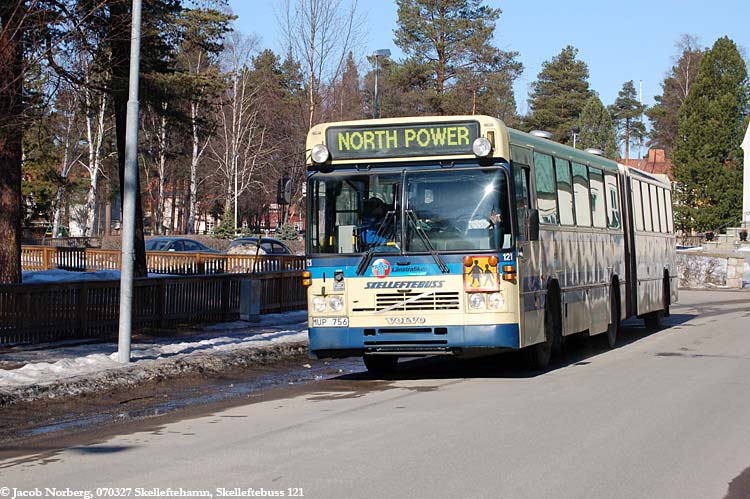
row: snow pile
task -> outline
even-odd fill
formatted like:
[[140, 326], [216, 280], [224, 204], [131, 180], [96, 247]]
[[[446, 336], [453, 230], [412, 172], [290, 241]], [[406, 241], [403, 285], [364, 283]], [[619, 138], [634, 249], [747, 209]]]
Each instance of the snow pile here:
[[[117, 386], [130, 385], [147, 380], [178, 376], [185, 373], [219, 372], [225, 369], [272, 362], [284, 356], [304, 353], [307, 347], [306, 314], [303, 310], [282, 314], [265, 314], [259, 323], [236, 322], [213, 325], [188, 338], [167, 338], [131, 344], [131, 364], [118, 363], [117, 345], [112, 343], [94, 344], [26, 351], [11, 351], [0, 355], [0, 406], [19, 401], [97, 391]], [[2, 370], [3, 365], [12, 367]]]

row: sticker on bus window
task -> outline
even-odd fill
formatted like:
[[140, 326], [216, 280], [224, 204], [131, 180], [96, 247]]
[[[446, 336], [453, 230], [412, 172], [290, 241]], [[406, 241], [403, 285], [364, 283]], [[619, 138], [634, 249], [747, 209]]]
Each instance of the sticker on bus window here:
[[499, 290], [498, 270], [497, 262], [494, 266], [490, 262], [490, 257], [486, 256], [471, 256], [471, 266], [464, 266], [464, 283], [465, 291], [469, 292], [478, 291], [495, 291]]

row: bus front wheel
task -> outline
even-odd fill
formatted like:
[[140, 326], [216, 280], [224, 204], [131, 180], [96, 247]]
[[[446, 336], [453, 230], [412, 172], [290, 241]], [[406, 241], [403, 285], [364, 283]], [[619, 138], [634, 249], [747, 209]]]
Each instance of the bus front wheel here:
[[543, 370], [549, 365], [552, 355], [553, 348], [555, 344], [555, 336], [556, 330], [553, 313], [549, 303], [545, 308], [544, 326], [545, 338], [543, 342], [535, 344], [526, 348], [527, 362], [528, 366], [533, 370]]
[[395, 371], [398, 361], [398, 357], [394, 355], [364, 355], [363, 358], [364, 364], [370, 374], [379, 375], [389, 374]]

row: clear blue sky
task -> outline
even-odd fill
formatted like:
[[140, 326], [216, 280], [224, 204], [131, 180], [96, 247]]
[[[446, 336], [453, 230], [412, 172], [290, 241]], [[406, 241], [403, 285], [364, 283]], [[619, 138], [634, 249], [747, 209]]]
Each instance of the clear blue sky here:
[[[502, 9], [502, 13], [496, 28], [495, 45], [502, 49], [517, 51], [525, 69], [515, 88], [519, 113], [525, 113], [529, 85], [535, 81], [543, 63], [556, 55], [568, 44], [579, 49], [578, 58], [589, 66], [591, 88], [598, 92], [605, 105], [612, 104], [624, 82], [632, 79], [637, 87], [642, 80], [644, 104], [653, 104], [653, 97], [661, 93], [660, 85], [672, 65], [677, 52], [676, 43], [684, 33], [696, 36], [701, 45], [710, 46], [721, 36], [727, 35], [737, 44], [747, 64], [750, 41], [750, 0], [634, 0], [619, 2], [600, 0], [537, 1], [519, 0], [506, 1], [488, 0], [483, 4]], [[275, 14], [283, 5], [283, 0], [230, 0], [230, 6], [239, 17], [237, 27], [240, 32], [259, 36], [262, 48], [270, 48], [280, 54], [285, 51]], [[367, 20], [365, 37], [359, 57], [376, 49], [389, 48], [395, 61], [403, 56], [393, 42], [393, 32], [397, 25], [396, 3], [389, 0], [358, 0], [359, 9]]]

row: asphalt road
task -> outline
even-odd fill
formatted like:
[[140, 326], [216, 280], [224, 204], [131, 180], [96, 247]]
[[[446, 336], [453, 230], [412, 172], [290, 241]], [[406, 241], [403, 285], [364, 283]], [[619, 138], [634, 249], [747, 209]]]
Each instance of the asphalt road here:
[[649, 334], [640, 326], [628, 326], [619, 347], [608, 352], [586, 340], [567, 343], [565, 356], [555, 368], [540, 374], [522, 370], [514, 356], [500, 356], [470, 361], [436, 360], [407, 363], [396, 380], [375, 380], [359, 373], [251, 398], [243, 404], [177, 421], [150, 421], [140, 427], [113, 429], [111, 434], [50, 447], [32, 454], [0, 461], [0, 496], [19, 497], [20, 491], [65, 497], [88, 491], [95, 497], [168, 497], [205, 492], [215, 497], [259, 497], [300, 495], [311, 498], [389, 497], [629, 498], [709, 498], [750, 497], [750, 292], [683, 292], [664, 330]]

